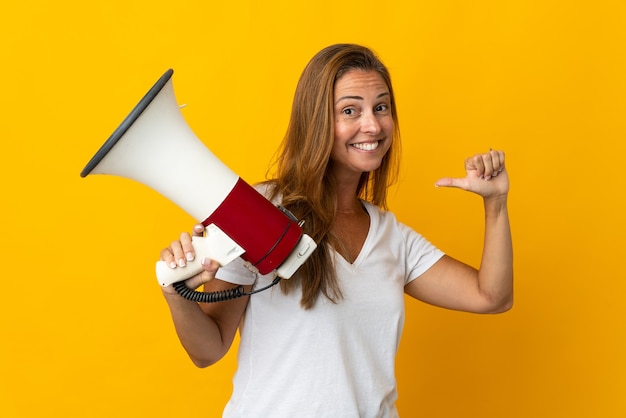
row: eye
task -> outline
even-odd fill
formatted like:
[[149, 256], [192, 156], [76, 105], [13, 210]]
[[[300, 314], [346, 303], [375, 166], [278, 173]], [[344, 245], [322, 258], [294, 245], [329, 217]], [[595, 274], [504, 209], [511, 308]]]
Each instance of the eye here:
[[389, 108], [387, 104], [380, 104], [375, 107], [375, 111], [379, 113], [385, 113], [387, 112]]
[[357, 115], [357, 111], [355, 108], [351, 107], [347, 107], [342, 110], [341, 113], [346, 116], [353, 116]]

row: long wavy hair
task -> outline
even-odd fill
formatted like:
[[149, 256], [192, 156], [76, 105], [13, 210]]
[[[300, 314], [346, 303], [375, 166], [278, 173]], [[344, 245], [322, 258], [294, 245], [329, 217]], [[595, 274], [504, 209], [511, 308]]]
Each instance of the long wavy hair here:
[[306, 309], [312, 308], [320, 294], [337, 303], [343, 296], [335, 274], [333, 249], [340, 244], [331, 231], [336, 213], [337, 193], [335, 181], [329, 168], [330, 156], [334, 141], [334, 85], [343, 75], [352, 70], [375, 71], [382, 76], [389, 90], [391, 111], [395, 127], [391, 147], [376, 170], [362, 173], [357, 190], [357, 197], [387, 210], [387, 190], [397, 179], [399, 168], [400, 140], [395, 98], [388, 69], [369, 48], [352, 44], [337, 44], [325, 48], [315, 55], [304, 69], [296, 88], [289, 125], [274, 162], [275, 175], [268, 181], [271, 199], [277, 199], [299, 219], [304, 221], [303, 230], [317, 242], [318, 248], [301, 267], [294, 278], [281, 281], [281, 289], [286, 294], [301, 286], [302, 291], [301, 306]]

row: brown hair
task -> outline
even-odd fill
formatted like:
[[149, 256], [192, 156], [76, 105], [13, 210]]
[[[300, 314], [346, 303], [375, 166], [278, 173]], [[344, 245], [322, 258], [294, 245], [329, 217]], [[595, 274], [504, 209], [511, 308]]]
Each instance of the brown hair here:
[[276, 176], [267, 183], [273, 185], [271, 199], [279, 198], [282, 206], [288, 209], [299, 219], [304, 221], [303, 230], [317, 242], [318, 248], [299, 269], [296, 277], [281, 281], [282, 292], [288, 293], [299, 285], [302, 289], [301, 305], [306, 309], [313, 307], [320, 293], [335, 303], [343, 296], [335, 274], [332, 248], [339, 244], [331, 233], [337, 202], [335, 182], [329, 170], [330, 156], [334, 141], [334, 88], [337, 80], [350, 70], [375, 71], [382, 76], [390, 92], [390, 106], [395, 127], [391, 147], [376, 170], [362, 174], [357, 191], [357, 196], [386, 210], [387, 187], [397, 180], [399, 165], [400, 144], [396, 105], [389, 73], [385, 66], [369, 48], [353, 44], [337, 44], [325, 48], [315, 55], [304, 69], [296, 88], [289, 125], [275, 161]]

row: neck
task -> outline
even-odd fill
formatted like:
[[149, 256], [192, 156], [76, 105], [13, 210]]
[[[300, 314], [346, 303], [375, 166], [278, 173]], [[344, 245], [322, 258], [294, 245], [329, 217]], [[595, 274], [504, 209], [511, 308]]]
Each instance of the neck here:
[[352, 213], [357, 211], [361, 211], [362, 206], [360, 201], [357, 196], [357, 189], [360, 179], [360, 175], [356, 176], [352, 173], [348, 176], [342, 175], [336, 172], [334, 174], [337, 190], [337, 211], [340, 213]]
[[337, 187], [337, 212], [339, 213], [350, 214], [354, 213], [361, 212], [363, 208], [361, 202], [356, 193], [356, 186], [352, 187]]

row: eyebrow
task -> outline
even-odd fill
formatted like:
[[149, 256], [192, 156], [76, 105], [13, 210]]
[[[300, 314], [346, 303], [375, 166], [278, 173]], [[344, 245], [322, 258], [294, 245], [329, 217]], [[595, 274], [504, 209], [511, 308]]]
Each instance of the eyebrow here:
[[[335, 103], [339, 103], [340, 101], [349, 99], [358, 100], [364, 100], [364, 98], [360, 96], [354, 96], [346, 95], [348, 96], [343, 96], [336, 100]], [[380, 99], [380, 98], [385, 96], [389, 96], [391, 94], [388, 92], [383, 92], [385, 93], [380, 93], [377, 97], [376, 95], [376, 99]]]

